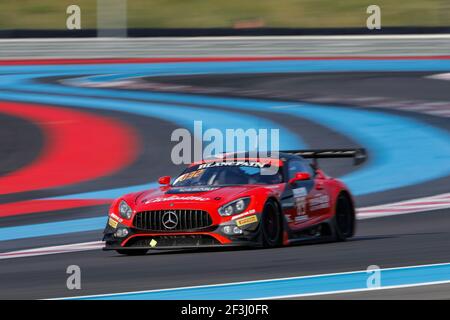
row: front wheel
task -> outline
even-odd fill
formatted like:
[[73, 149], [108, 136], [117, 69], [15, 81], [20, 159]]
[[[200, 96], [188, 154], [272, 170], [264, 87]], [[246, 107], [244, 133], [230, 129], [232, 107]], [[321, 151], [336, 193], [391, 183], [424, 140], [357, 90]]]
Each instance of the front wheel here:
[[281, 245], [282, 236], [282, 228], [280, 216], [280, 212], [277, 204], [272, 200], [270, 200], [265, 204], [262, 216], [261, 226], [262, 230], [262, 241], [263, 247], [268, 248], [272, 248]]
[[344, 194], [340, 194], [337, 200], [336, 209], [336, 213], [332, 220], [332, 224], [334, 229], [335, 237], [336, 241], [343, 241], [353, 236], [355, 227], [355, 214], [353, 206], [350, 199]]
[[123, 250], [117, 249], [116, 252], [123, 255], [133, 256], [137, 256], [144, 255], [149, 251], [145, 249], [139, 249], [127, 250]]

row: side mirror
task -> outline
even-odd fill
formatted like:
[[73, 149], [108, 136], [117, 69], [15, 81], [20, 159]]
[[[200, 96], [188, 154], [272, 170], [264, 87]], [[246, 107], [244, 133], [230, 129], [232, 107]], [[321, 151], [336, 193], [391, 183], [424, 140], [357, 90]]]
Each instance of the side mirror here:
[[311, 178], [310, 174], [306, 172], [297, 172], [294, 177], [289, 180], [289, 184], [292, 184], [298, 181], [301, 181], [310, 180]]
[[160, 177], [158, 180], [159, 184], [164, 185], [169, 185], [170, 183], [171, 177], [169, 176], [162, 176], [164, 177]]

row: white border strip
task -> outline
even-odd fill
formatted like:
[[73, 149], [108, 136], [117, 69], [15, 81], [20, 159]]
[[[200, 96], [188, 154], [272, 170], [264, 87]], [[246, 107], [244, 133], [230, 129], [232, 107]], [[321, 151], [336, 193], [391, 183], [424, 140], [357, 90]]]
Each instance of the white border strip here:
[[[379, 205], [368, 207], [361, 208], [357, 208], [357, 219], [361, 220], [366, 219], [406, 214], [424, 212], [442, 209], [450, 208], [450, 193], [446, 193], [437, 195], [402, 201], [383, 205]], [[436, 202], [432, 204], [425, 204], [422, 202]]]
[[253, 41], [258, 40], [268, 40], [272, 41], [277, 40], [283, 41], [284, 40], [403, 40], [425, 40], [450, 39], [450, 34], [393, 34], [391, 35], [335, 35], [313, 36], [303, 35], [305, 36], [219, 36], [191, 37], [131, 37], [123, 38], [101, 37], [79, 38], [32, 38], [0, 39], [0, 42], [65, 42], [83, 42], [112, 41], [116, 42], [121, 41], [135, 41], [174, 42], [182, 40], [195, 41], [214, 41], [218, 40], [223, 41], [244, 41], [249, 40]]

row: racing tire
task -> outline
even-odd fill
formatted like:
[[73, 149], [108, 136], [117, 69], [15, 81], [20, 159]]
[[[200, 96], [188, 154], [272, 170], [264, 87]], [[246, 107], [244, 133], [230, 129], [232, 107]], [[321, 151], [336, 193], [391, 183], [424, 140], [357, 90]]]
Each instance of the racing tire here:
[[332, 220], [332, 226], [334, 230], [335, 240], [338, 241], [344, 241], [354, 235], [355, 225], [355, 213], [353, 205], [349, 197], [344, 194], [340, 194], [336, 202], [336, 212]]
[[273, 248], [282, 245], [282, 225], [280, 215], [280, 211], [278, 206], [276, 202], [272, 200], [268, 200], [265, 204], [262, 215], [261, 227], [262, 237], [262, 244], [264, 248]]
[[121, 250], [119, 249], [115, 251], [121, 255], [136, 256], [145, 255], [148, 251], [147, 249], [143, 249], [125, 250]]

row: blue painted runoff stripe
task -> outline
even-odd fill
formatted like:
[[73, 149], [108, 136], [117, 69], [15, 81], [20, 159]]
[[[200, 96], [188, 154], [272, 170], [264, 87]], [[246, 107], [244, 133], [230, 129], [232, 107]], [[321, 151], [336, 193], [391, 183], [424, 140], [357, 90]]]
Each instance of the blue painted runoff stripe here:
[[66, 234], [71, 233], [93, 231], [103, 229], [106, 225], [107, 217], [105, 212], [105, 216], [99, 217], [79, 219], [55, 222], [9, 227], [0, 228], [0, 241], [4, 241], [29, 238]]
[[[374, 71], [445, 71], [450, 70], [450, 59], [417, 60], [413, 59], [399, 60], [370, 60], [352, 59], [350, 60], [309, 60], [265, 61], [220, 62], [152, 63], [84, 65], [49, 65], [27, 66], [2, 66], [0, 69], [0, 74], [11, 74], [49, 72], [57, 72], [63, 75], [78, 74], [87, 74], [100, 73], [112, 75], [119, 73], [135, 73], [136, 76], [150, 72], [154, 75], [172, 75], [201, 74], [260, 73], [289, 72], [329, 72]], [[107, 79], [106, 77], [100, 80]]]
[[450, 263], [402, 267], [398, 268], [382, 269], [378, 271], [360, 271], [299, 277], [245, 282], [167, 289], [89, 296], [68, 298], [72, 299], [103, 300], [220, 300], [238, 299], [260, 299], [289, 297], [335, 293], [350, 291], [356, 291], [375, 290], [367, 286], [376, 284], [375, 277], [380, 276], [380, 286], [375, 289], [450, 282]]

